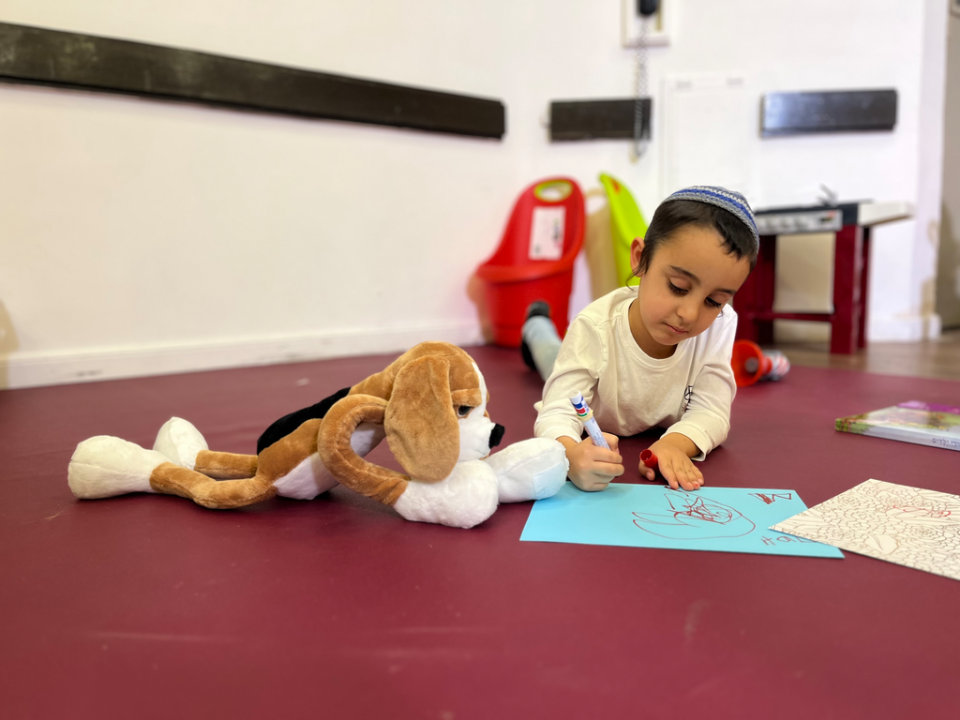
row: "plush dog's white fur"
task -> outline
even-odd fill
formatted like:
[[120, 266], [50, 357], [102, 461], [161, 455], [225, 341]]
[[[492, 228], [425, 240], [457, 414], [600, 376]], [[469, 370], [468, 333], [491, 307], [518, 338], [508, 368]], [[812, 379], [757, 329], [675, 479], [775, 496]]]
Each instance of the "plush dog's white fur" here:
[[481, 523], [492, 515], [500, 502], [517, 502], [552, 496], [561, 488], [567, 475], [568, 463], [563, 446], [555, 440], [536, 438], [516, 443], [491, 455], [489, 441], [495, 425], [487, 414], [487, 388], [482, 374], [474, 362], [474, 368], [480, 380], [482, 404], [472, 409], [467, 417], [459, 419], [460, 451], [458, 462], [450, 476], [436, 484], [411, 482], [393, 506], [407, 520], [438, 523], [450, 526], [469, 528]]
[[80, 443], [73, 455], [68, 467], [68, 484], [73, 494], [82, 499], [100, 499], [133, 492], [155, 492], [150, 483], [150, 476], [154, 469], [170, 459], [159, 452], [147, 450], [133, 443], [111, 436], [96, 436]]

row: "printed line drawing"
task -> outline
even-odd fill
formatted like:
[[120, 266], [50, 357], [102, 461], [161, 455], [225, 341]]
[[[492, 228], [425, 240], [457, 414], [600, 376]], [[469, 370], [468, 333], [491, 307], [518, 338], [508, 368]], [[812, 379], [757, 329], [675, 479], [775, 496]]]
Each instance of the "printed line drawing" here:
[[790, 500], [794, 497], [792, 493], [772, 493], [768, 494], [760, 493], [750, 493], [751, 496], [763, 501], [766, 504], [773, 504], [777, 499], [784, 500]]
[[918, 517], [941, 518], [949, 517], [953, 511], [940, 507], [926, 507], [906, 506], [892, 505], [890, 509], [894, 511], [898, 510], [904, 513]]
[[871, 479], [819, 505], [772, 526], [772, 529], [814, 540], [876, 558], [960, 580], [960, 497], [935, 491], [889, 483]]
[[735, 508], [716, 501], [684, 492], [673, 491], [663, 495], [667, 506], [663, 508], [663, 512], [634, 512], [634, 525], [643, 531], [666, 538], [688, 540], [741, 537], [753, 532], [756, 526], [752, 521]]

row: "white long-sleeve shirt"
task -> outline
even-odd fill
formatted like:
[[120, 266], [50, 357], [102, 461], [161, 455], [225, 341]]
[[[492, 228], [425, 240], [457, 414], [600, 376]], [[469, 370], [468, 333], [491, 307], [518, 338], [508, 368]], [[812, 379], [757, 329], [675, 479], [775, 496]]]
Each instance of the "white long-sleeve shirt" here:
[[552, 372], [545, 385], [542, 402], [535, 404], [538, 414], [534, 430], [536, 436], [552, 438], [567, 436], [579, 441], [583, 428], [570, 401], [571, 396], [581, 391], [602, 430], [620, 436], [630, 436], [656, 426], [665, 427], [666, 433], [680, 433], [692, 440], [701, 452], [699, 460], [725, 440], [729, 430], [730, 409], [737, 388], [730, 364], [737, 322], [736, 312], [728, 305], [706, 331], [696, 337], [680, 341], [672, 357], [652, 359], [637, 344], [630, 330], [628, 310], [637, 293], [636, 287], [624, 287], [614, 291], [591, 303], [570, 324]]

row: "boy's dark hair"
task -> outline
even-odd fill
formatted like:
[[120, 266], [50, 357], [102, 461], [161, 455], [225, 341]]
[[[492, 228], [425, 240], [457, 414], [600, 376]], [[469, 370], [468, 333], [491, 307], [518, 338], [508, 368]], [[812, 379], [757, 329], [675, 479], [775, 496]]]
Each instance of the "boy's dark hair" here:
[[719, 206], [699, 201], [679, 199], [661, 203], [655, 213], [646, 233], [639, 266], [633, 270], [636, 277], [647, 271], [651, 261], [659, 246], [666, 241], [682, 226], [690, 225], [717, 230], [722, 238], [725, 251], [739, 259], [748, 258], [752, 272], [757, 259], [757, 242], [753, 233], [740, 218]]

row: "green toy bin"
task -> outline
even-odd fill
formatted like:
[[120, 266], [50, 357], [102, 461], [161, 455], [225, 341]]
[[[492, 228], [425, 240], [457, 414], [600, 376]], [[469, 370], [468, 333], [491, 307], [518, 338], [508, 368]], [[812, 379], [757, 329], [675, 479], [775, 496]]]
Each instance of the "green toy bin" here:
[[630, 259], [630, 250], [632, 242], [635, 238], [644, 237], [647, 231], [647, 225], [637, 204], [627, 187], [618, 180], [607, 174], [600, 174], [599, 179], [605, 190], [611, 215], [611, 224], [612, 244], [618, 282], [620, 286], [634, 286], [639, 284], [640, 279], [634, 275]]

